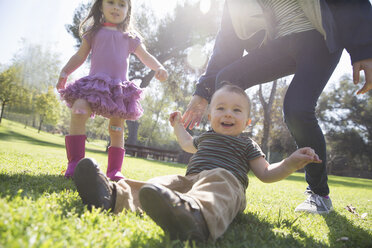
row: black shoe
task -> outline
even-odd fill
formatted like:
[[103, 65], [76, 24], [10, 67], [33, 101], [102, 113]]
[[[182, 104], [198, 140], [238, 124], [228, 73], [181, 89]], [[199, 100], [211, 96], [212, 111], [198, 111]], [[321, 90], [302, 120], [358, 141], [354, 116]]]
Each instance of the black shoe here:
[[78, 162], [73, 175], [73, 180], [77, 188], [77, 190], [84, 204], [88, 205], [88, 209], [91, 210], [92, 206], [100, 208], [113, 211], [115, 206], [116, 196], [116, 189], [114, 184], [110, 182], [100, 169], [97, 163], [94, 159], [84, 158]]
[[207, 241], [209, 235], [209, 231], [199, 206], [191, 197], [187, 197], [183, 195], [180, 195], [165, 187], [157, 184], [146, 184], [139, 190], [139, 198], [143, 209], [164, 231], [170, 234], [171, 239], [189, 240], [203, 241], [201, 242]]

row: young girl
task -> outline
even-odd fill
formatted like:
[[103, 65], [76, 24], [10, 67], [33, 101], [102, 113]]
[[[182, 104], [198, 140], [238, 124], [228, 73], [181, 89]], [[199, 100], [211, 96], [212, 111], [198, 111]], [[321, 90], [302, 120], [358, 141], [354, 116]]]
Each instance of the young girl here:
[[[131, 0], [95, 0], [89, 13], [80, 26], [80, 32], [82, 36], [82, 42], [78, 51], [70, 59], [61, 71], [57, 86], [58, 91], [71, 109], [70, 133], [65, 138], [68, 166], [65, 174], [65, 178], [72, 178], [77, 162], [85, 156], [85, 142], [86, 136], [85, 124], [89, 117], [98, 114], [110, 119], [109, 124], [109, 132], [111, 140], [111, 145], [108, 150], [108, 161], [107, 176], [112, 180], [118, 181], [123, 178], [121, 168], [125, 152], [124, 147], [124, 120], [136, 120], [141, 116], [143, 111], [139, 103], [142, 90], [127, 79], [128, 59], [130, 53], [134, 53], [145, 65], [155, 71], [155, 78], [164, 82], [168, 76], [167, 72], [161, 64], [150, 54], [146, 50], [140, 39], [130, 30], [131, 8]], [[85, 61], [91, 50], [91, 66], [89, 75], [78, 80], [71, 84], [66, 84], [67, 77]]]

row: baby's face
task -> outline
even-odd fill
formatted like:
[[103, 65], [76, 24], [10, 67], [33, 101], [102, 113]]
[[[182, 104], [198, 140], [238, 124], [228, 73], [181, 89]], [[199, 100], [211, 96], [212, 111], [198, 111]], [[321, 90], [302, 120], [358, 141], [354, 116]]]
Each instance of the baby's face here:
[[210, 110], [208, 118], [214, 131], [221, 134], [233, 136], [237, 136], [247, 127], [249, 123], [248, 108], [249, 106], [246, 98], [238, 93], [225, 91], [217, 91], [213, 97], [210, 106]]

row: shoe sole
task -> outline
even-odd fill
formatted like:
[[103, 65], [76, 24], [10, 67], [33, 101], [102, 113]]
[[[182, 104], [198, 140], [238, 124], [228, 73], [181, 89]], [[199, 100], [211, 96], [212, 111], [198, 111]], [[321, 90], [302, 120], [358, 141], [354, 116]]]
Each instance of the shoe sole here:
[[104, 206], [101, 199], [99, 199], [97, 192], [99, 191], [97, 187], [97, 168], [93, 161], [89, 159], [82, 159], [79, 163], [75, 170], [74, 175], [74, 182], [76, 186], [78, 192], [84, 204], [88, 205], [88, 208], [90, 211], [93, 205], [97, 208], [102, 208], [108, 210]]
[[181, 216], [174, 213], [174, 207], [171, 202], [167, 199], [157, 190], [156, 186], [152, 185], [148, 185], [140, 190], [139, 194], [139, 198], [141, 205], [143, 209], [165, 232], [169, 233], [172, 240], [176, 239], [185, 240], [190, 239], [194, 239], [199, 240], [200, 238], [192, 236], [187, 228], [188, 226], [192, 226], [194, 225], [187, 216]]
[[312, 214], [328, 214], [333, 211], [333, 208], [332, 208], [328, 211], [314, 211], [306, 209], [295, 209], [294, 212], [304, 212]]

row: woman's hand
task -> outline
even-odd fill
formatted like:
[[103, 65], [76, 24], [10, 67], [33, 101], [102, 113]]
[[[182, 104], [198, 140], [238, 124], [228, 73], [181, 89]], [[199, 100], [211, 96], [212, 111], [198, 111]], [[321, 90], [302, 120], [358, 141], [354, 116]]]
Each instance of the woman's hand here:
[[182, 121], [186, 129], [188, 125], [190, 130], [194, 128], [195, 124], [197, 125], [195, 126], [199, 126], [199, 125], [208, 105], [208, 101], [200, 96], [196, 95], [194, 95], [189, 103], [186, 111], [182, 117]]
[[363, 70], [364, 70], [365, 78], [365, 83], [363, 87], [356, 93], [359, 94], [363, 94], [367, 92], [372, 89], [372, 58], [368, 59], [367, 59], [356, 62], [353, 65], [353, 80], [355, 85], [359, 83], [360, 77], [360, 71]]

